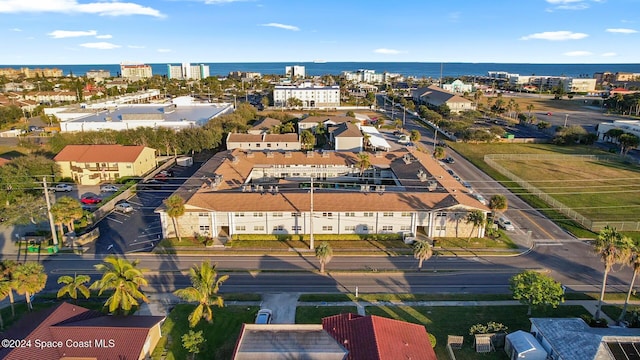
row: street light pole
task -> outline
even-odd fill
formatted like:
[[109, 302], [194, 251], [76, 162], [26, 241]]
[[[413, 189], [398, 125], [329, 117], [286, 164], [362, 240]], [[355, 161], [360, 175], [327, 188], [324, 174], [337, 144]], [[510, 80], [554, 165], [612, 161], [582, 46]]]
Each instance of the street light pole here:
[[568, 114], [565, 114], [565, 118], [564, 125], [565, 129], [567, 126]]

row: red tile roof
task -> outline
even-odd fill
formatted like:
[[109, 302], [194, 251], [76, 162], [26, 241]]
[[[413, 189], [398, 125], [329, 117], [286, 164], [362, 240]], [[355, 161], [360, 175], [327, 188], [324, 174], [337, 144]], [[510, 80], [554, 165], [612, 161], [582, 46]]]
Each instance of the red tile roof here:
[[[57, 306], [33, 314], [29, 314], [8, 331], [2, 334], [4, 339], [18, 339], [31, 340], [31, 347], [17, 348], [10, 349], [6, 348], [0, 349], [0, 358], [7, 360], [22, 360], [26, 359], [49, 360], [57, 360], [64, 357], [88, 358], [101, 360], [114, 359], [138, 359], [151, 328], [161, 322], [165, 317], [151, 316], [139, 316], [121, 317], [108, 315], [64, 302]], [[62, 347], [36, 348], [36, 341], [61, 342]], [[104, 339], [104, 347], [96, 346]]]
[[134, 162], [139, 156], [145, 148], [145, 146], [102, 145], [67, 145], [63, 150], [54, 157], [55, 161], [93, 162], [108, 162], [112, 163], [121, 162], [121, 163]]
[[362, 316], [354, 314], [342, 314], [323, 318], [322, 323], [323, 328], [342, 345], [350, 351], [346, 360], [396, 360], [400, 359], [423, 360], [437, 360], [436, 356], [429, 340], [428, 335], [424, 326], [387, 318], [372, 315], [368, 316]]

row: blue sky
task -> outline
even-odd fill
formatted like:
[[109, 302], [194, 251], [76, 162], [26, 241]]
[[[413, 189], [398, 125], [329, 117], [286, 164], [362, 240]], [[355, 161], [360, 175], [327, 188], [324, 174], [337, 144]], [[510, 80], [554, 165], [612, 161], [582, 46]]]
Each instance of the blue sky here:
[[149, 63], [212, 62], [302, 62], [320, 59], [328, 61], [414, 62], [583, 63], [640, 63], [640, 0], [371, 0], [19, 0], [0, 0], [0, 29], [3, 38], [0, 64], [115, 64], [125, 61]]

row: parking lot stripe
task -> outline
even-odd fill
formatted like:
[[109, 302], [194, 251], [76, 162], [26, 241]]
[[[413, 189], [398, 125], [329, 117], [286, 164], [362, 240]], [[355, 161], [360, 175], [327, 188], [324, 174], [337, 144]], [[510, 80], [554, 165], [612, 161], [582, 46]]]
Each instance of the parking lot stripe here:
[[109, 216], [108, 215], [107, 219], [121, 224], [123, 223], [122, 221], [115, 219]]

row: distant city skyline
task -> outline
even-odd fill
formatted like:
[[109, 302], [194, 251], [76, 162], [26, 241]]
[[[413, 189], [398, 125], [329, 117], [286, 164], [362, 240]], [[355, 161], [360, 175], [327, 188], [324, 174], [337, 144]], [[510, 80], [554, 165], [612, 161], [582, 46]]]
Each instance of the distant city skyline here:
[[127, 62], [152, 63], [277, 62], [310, 62], [317, 60], [332, 62], [456, 62], [482, 63], [640, 63], [640, 0], [534, 0], [520, 1], [504, 0], [476, 1], [472, 0], [432, 1], [411, 0], [400, 2], [356, 0], [352, 1], [232, 0], [0, 0], [0, 22], [3, 26], [3, 50], [0, 54], [0, 64], [103, 64]]

